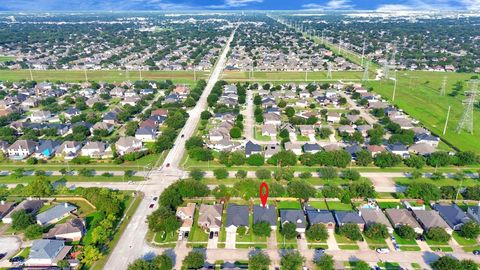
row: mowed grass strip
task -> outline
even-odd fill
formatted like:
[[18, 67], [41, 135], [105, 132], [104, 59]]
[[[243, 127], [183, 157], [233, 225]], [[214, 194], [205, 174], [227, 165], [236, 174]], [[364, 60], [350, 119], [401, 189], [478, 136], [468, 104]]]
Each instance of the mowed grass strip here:
[[[463, 102], [467, 97], [463, 94], [470, 89], [466, 82], [474, 76], [479, 74], [469, 73], [451, 73], [419, 71], [399, 71], [397, 74], [397, 89], [394, 102], [392, 102], [394, 84], [392, 80], [384, 81], [370, 81], [366, 83], [366, 87], [373, 87], [373, 91], [379, 94], [390, 102], [398, 106], [429, 129], [462, 151], [471, 150], [480, 153], [480, 138], [478, 135], [480, 131], [480, 125], [474, 125], [474, 130], [473, 135], [464, 131], [458, 133], [456, 129], [464, 111], [464, 106]], [[459, 91], [458, 95], [454, 96], [449, 95], [454, 92], [454, 87], [457, 82], [463, 82], [463, 91]], [[440, 90], [444, 76], [447, 77], [446, 95], [440, 96]], [[451, 106], [450, 115], [445, 135], [443, 135], [443, 130], [446, 120], [448, 107]], [[477, 107], [474, 111], [474, 119], [480, 119], [480, 111]]]
[[[32, 76], [35, 81], [53, 81], [76, 82], [85, 81], [85, 70], [32, 70]], [[86, 73], [89, 81], [95, 81], [112, 82], [133, 81], [140, 80], [140, 71], [110, 70], [87, 70]], [[194, 83], [194, 71], [142, 71], [141, 76], [143, 80], [164, 80], [169, 79], [177, 83]], [[24, 79], [29, 80], [31, 79], [30, 72], [29, 70], [0, 70], [0, 80], [17, 81]], [[199, 71], [195, 73], [197, 79], [207, 79], [210, 71]]]
[[332, 71], [332, 77], [331, 79], [327, 77], [328, 71], [310, 71], [306, 72], [302, 71], [262, 71], [254, 72], [251, 78], [248, 71], [225, 71], [222, 74], [221, 79], [229, 81], [260, 81], [271, 82], [275, 81], [279, 82], [294, 81], [307, 81], [311, 82], [316, 81], [333, 81], [342, 79], [343, 80], [361, 80], [363, 76], [363, 71]]

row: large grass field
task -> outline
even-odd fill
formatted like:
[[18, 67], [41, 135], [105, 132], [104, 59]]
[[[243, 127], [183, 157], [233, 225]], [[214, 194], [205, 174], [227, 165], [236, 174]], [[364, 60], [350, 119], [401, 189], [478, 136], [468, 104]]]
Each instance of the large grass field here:
[[[351, 80], [355, 80], [360, 81], [363, 76], [363, 71], [332, 71], [332, 79], [327, 78], [327, 71], [317, 71], [307, 72], [307, 76], [305, 76], [305, 72], [299, 71], [262, 71], [254, 72], [253, 78], [249, 78], [249, 72], [245, 71], [224, 71], [221, 77], [221, 79], [229, 81], [260, 81], [269, 82], [273, 81], [280, 82], [290, 82], [295, 81], [300, 82], [305, 81], [309, 82], [320, 81]], [[370, 78], [374, 78], [374, 74], [371, 71]]]
[[[76, 82], [85, 81], [85, 70], [32, 70], [33, 79], [37, 81], [53, 81]], [[123, 70], [86, 70], [88, 80], [93, 81], [113, 82], [132, 81], [140, 80], [140, 73], [137, 71], [131, 71], [127, 72]], [[141, 71], [142, 79], [147, 80], [164, 80], [169, 79], [177, 83], [186, 83], [191, 84], [194, 80], [194, 71]], [[0, 70], [0, 80], [17, 81], [24, 79], [29, 80], [31, 79], [30, 72], [29, 70]], [[196, 74], [197, 79], [203, 79], [208, 78], [209, 72], [205, 71], [198, 71]]]
[[[382, 95], [383, 97], [398, 106], [414, 118], [418, 120], [429, 129], [460, 150], [472, 150], [480, 153], [480, 125], [474, 125], [474, 135], [464, 131], [457, 133], [457, 126], [464, 110], [463, 102], [466, 98], [462, 91], [456, 96], [448, 95], [453, 92], [454, 86], [458, 81], [464, 84], [463, 91], [468, 89], [466, 81], [476, 74], [411, 71], [403, 71], [397, 73], [398, 82], [395, 100], [392, 102], [393, 88], [393, 81], [371, 81], [367, 82], [367, 86], [373, 87], [373, 91]], [[447, 76], [446, 96], [440, 96], [440, 90], [444, 76]], [[446, 132], [443, 136], [443, 130], [446, 119], [449, 105], [451, 110]], [[480, 116], [480, 111], [477, 107], [474, 112], [474, 123], [478, 123]]]

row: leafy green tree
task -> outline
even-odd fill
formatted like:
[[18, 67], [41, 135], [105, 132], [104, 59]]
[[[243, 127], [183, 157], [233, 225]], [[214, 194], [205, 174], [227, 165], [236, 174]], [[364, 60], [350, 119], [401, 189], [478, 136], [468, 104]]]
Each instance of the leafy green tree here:
[[333, 259], [333, 256], [326, 254], [324, 254], [318, 258], [315, 259], [314, 262], [319, 269], [320, 270], [333, 270], [335, 269], [334, 266], [335, 263]]
[[447, 242], [449, 241], [451, 237], [443, 228], [439, 227], [431, 227], [426, 234], [426, 237], [431, 240], [438, 242]]
[[174, 233], [180, 227], [180, 223], [177, 219], [175, 213], [171, 210], [164, 206], [160, 205], [158, 209], [153, 212], [149, 215], [147, 219], [150, 230], [157, 233], [165, 232], [166, 233]]
[[258, 154], [252, 154], [247, 158], [246, 163], [251, 166], [260, 166], [264, 165], [264, 157], [262, 155]]
[[413, 198], [422, 199], [428, 202], [429, 201], [434, 201], [439, 199], [440, 197], [440, 192], [439, 188], [435, 185], [428, 183], [422, 183], [412, 182], [408, 187], [405, 193], [406, 197]]
[[322, 179], [334, 179], [338, 177], [338, 174], [336, 169], [332, 167], [328, 166], [330, 167], [323, 167], [318, 169], [317, 171]]
[[260, 236], [269, 237], [271, 233], [271, 227], [269, 223], [265, 221], [261, 221], [254, 224], [253, 225], [253, 233], [258, 236]]
[[460, 261], [460, 268], [458, 269], [465, 270], [478, 270], [478, 264], [472, 260], [466, 259]]
[[293, 166], [297, 164], [297, 156], [291, 151], [287, 151], [283, 150], [273, 155], [268, 161], [269, 164], [283, 166]]
[[96, 261], [102, 258], [102, 254], [99, 249], [92, 245], [87, 245], [84, 249], [79, 258], [81, 262], [87, 264], [91, 264]]
[[290, 196], [296, 198], [307, 200], [312, 197], [314, 197], [316, 193], [316, 189], [312, 185], [307, 182], [303, 180], [295, 180], [290, 182], [287, 186], [287, 191]]
[[190, 150], [196, 147], [198, 147], [200, 148], [204, 146], [203, 138], [199, 136], [192, 136], [192, 137], [188, 139], [185, 143], [185, 148], [188, 150]]
[[286, 107], [285, 109], [285, 113], [287, 116], [288, 117], [293, 117], [295, 114], [295, 109], [292, 107]]
[[243, 170], [238, 170], [235, 176], [237, 177], [235, 178], [245, 179], [247, 176], [247, 171]]
[[407, 225], [402, 225], [396, 228], [396, 230], [397, 234], [402, 238], [409, 240], [414, 240], [416, 236], [416, 234], [415, 230], [411, 227]]
[[70, 267], [70, 263], [66, 260], [62, 260], [57, 262], [57, 267], [61, 269], [66, 269], [64, 268], [68, 269]]
[[283, 224], [280, 231], [283, 236], [287, 239], [292, 239], [296, 237], [297, 235], [296, 229], [296, 225], [290, 222], [287, 222]]
[[359, 180], [360, 178], [360, 173], [358, 171], [349, 169], [351, 170], [345, 170], [341, 172], [341, 178], [353, 181]]
[[368, 166], [373, 162], [372, 153], [367, 150], [361, 150], [356, 153], [356, 164], [360, 166]]
[[242, 130], [238, 127], [235, 127], [231, 128], [229, 133], [231, 137], [231, 138], [235, 139], [240, 138], [242, 134]]
[[168, 270], [173, 269], [174, 265], [173, 264], [173, 260], [165, 253], [161, 254], [163, 255], [159, 255], [154, 258], [151, 262], [155, 270]]
[[413, 168], [420, 169], [424, 167], [426, 162], [424, 157], [423, 156], [415, 155], [411, 155], [410, 157], [404, 160], [405, 165], [406, 165]]
[[190, 251], [184, 259], [183, 262], [183, 267], [187, 269], [197, 269], [203, 267], [203, 266], [205, 262], [205, 254], [198, 251], [197, 251], [194, 250]]
[[266, 253], [262, 252], [256, 252], [258, 253], [253, 253], [249, 255], [248, 265], [249, 269], [256, 270], [268, 270], [271, 263], [271, 261], [269, 257]]
[[281, 260], [281, 270], [300, 270], [303, 265], [304, 261], [303, 257], [299, 252], [295, 250], [291, 250], [282, 255]]
[[310, 226], [306, 232], [306, 235], [307, 239], [317, 241], [323, 241], [327, 239], [328, 237], [328, 233], [325, 225], [323, 224], [314, 224]]
[[382, 168], [393, 167], [397, 165], [401, 162], [401, 157], [398, 155], [391, 153], [387, 152], [383, 152], [378, 154], [377, 154], [374, 159], [374, 164], [379, 167]]
[[456, 259], [452, 257], [448, 256], [445, 256], [441, 257], [431, 264], [433, 270], [454, 270], [463, 269], [461, 268], [460, 267], [460, 262]]
[[365, 229], [365, 235], [370, 238], [373, 239], [384, 239], [388, 237], [389, 235], [386, 225], [379, 223], [368, 224], [366, 231]]
[[199, 180], [203, 179], [203, 178], [205, 174], [203, 171], [197, 168], [195, 168], [190, 171], [190, 177], [194, 179], [199, 181]]
[[369, 264], [364, 261], [360, 260], [358, 261], [356, 261], [355, 264], [352, 269], [355, 270], [370, 270], [370, 268]]
[[339, 234], [340, 234], [346, 237], [351, 240], [355, 241], [359, 241], [363, 239], [362, 235], [359, 228], [357, 224], [352, 223], [348, 223], [343, 225], [339, 228]]
[[153, 268], [150, 262], [149, 262], [144, 259], [138, 259], [136, 260], [130, 264], [128, 266], [127, 270], [149, 270], [153, 269]]
[[29, 239], [37, 239], [41, 237], [43, 233], [43, 227], [37, 224], [31, 224], [33, 225], [29, 225], [25, 230], [25, 236]]
[[220, 180], [220, 179], [224, 179], [228, 177], [228, 171], [224, 168], [218, 168], [213, 171], [215, 177]]
[[27, 228], [27, 227], [36, 223], [36, 221], [33, 215], [29, 214], [24, 210], [23, 209], [17, 211], [12, 214], [12, 227], [16, 230], [23, 230]]
[[258, 179], [262, 179], [262, 180], [266, 179], [270, 179], [271, 177], [271, 172], [269, 170], [265, 169], [258, 169], [255, 173], [255, 174]]
[[461, 227], [460, 232], [461, 236], [471, 239], [476, 239], [480, 234], [480, 225], [474, 221], [468, 221]]
[[42, 197], [46, 197], [52, 195], [54, 192], [53, 186], [51, 185], [50, 181], [48, 181], [46, 177], [42, 176], [36, 178], [27, 185], [25, 189], [25, 195], [29, 196]]

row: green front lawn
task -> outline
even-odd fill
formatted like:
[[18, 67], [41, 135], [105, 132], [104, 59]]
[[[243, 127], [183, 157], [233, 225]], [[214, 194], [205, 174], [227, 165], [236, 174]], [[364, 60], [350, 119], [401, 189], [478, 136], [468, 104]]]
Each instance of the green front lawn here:
[[308, 204], [313, 207], [317, 209], [326, 210], [328, 210], [328, 207], [326, 202], [322, 200], [323, 201], [310, 201]]
[[330, 210], [345, 211], [349, 211], [353, 210], [353, 206], [350, 204], [346, 204], [341, 202], [333, 201], [327, 201], [328, 209]]
[[301, 205], [300, 202], [296, 201], [279, 201], [277, 204], [277, 208], [280, 209], [301, 209]]

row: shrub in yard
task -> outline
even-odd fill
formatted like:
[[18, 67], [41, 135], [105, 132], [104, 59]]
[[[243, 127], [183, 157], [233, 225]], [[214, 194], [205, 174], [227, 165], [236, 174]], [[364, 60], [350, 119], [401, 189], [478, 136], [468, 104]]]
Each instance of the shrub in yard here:
[[258, 179], [262, 179], [262, 180], [266, 179], [270, 179], [271, 177], [271, 172], [269, 170], [265, 169], [260, 169], [256, 171], [255, 174]]
[[253, 233], [258, 236], [264, 236], [266, 237], [270, 236], [271, 232], [271, 227], [269, 223], [265, 221], [260, 221], [262, 222], [258, 222], [255, 224], [253, 224]]
[[434, 227], [429, 229], [426, 235], [427, 238], [434, 241], [439, 242], [447, 242], [449, 241], [451, 237], [443, 228], [439, 227]]
[[228, 171], [224, 168], [218, 168], [213, 171], [214, 175], [217, 179], [224, 179], [228, 177]]
[[461, 228], [460, 233], [463, 237], [471, 239], [476, 239], [480, 234], [480, 225], [477, 223], [473, 221], [468, 221], [468, 222], [464, 224]]
[[296, 237], [297, 235], [296, 229], [296, 225], [292, 223], [288, 222], [284, 224], [283, 224], [280, 231], [283, 236], [287, 239], [292, 239]]
[[416, 236], [416, 233], [413, 228], [407, 225], [402, 225], [396, 228], [396, 230], [397, 234], [402, 238], [409, 240], [414, 240]]
[[318, 169], [318, 173], [319, 173], [321, 178], [326, 179], [332, 179], [337, 178], [338, 175], [336, 169], [332, 167], [323, 167]]
[[269, 257], [266, 253], [262, 252], [257, 252], [259, 253], [251, 253], [249, 256], [248, 265], [249, 269], [256, 270], [268, 270], [271, 263], [271, 261]]
[[306, 232], [306, 235], [307, 239], [317, 241], [323, 241], [327, 239], [328, 237], [328, 233], [325, 225], [323, 224], [314, 224], [313, 226], [312, 224]]
[[355, 181], [360, 179], [360, 173], [358, 171], [354, 170], [344, 170], [343, 172], [342, 170], [341, 177], [344, 179]]
[[370, 238], [373, 239], [384, 239], [388, 237], [389, 235], [386, 225], [378, 223], [374, 223], [369, 225], [365, 231], [365, 235]]
[[299, 178], [303, 179], [307, 179], [312, 177], [312, 173], [310, 172], [302, 172], [301, 174], [300, 172]]
[[247, 171], [243, 170], [238, 170], [236, 174], [235, 173], [236, 178], [238, 178], [243, 179], [247, 177]]
[[290, 270], [300, 269], [302, 266], [304, 262], [304, 258], [302, 256], [299, 252], [295, 250], [296, 251], [289, 251], [282, 255], [281, 262], [281, 269]]
[[199, 169], [195, 169], [197, 168], [190, 170], [190, 177], [196, 180], [200, 180], [203, 179], [205, 173]]
[[332, 256], [327, 254], [324, 254], [320, 257], [315, 259], [314, 262], [319, 269], [322, 270], [334, 270], [334, 261]]
[[355, 241], [359, 241], [363, 239], [362, 235], [359, 228], [357, 224], [349, 223], [342, 225], [339, 229], [339, 234], [344, 236], [351, 240]]

